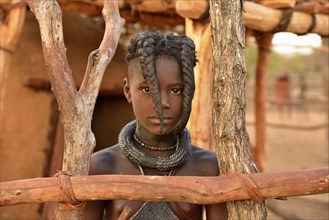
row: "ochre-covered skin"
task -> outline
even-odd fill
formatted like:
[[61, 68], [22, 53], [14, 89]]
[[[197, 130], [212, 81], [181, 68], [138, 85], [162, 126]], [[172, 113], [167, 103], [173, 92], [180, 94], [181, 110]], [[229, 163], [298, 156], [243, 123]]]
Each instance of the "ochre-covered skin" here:
[[[219, 170], [216, 156], [213, 152], [191, 145], [189, 135], [182, 136], [181, 134], [189, 118], [194, 91], [194, 75], [193, 68], [196, 62], [194, 44], [189, 38], [172, 35], [164, 35], [158, 32], [143, 32], [132, 39], [127, 58], [129, 71], [128, 77], [124, 79], [124, 93], [128, 102], [132, 105], [137, 122], [134, 128], [127, 131], [124, 128], [120, 135], [118, 144], [95, 153], [92, 157], [90, 175], [120, 174], [125, 175], [161, 175], [190, 176], [219, 176]], [[105, 211], [106, 219], [118, 219], [125, 207], [129, 207], [131, 211], [128, 216], [128, 220], [140, 209], [144, 202], [140, 201], [116, 200], [114, 201], [100, 201], [88, 202], [84, 211], [84, 219], [102, 219]], [[178, 219], [203, 219], [203, 205], [170, 202], [169, 207]], [[168, 158], [176, 153], [181, 149], [187, 150], [187, 157], [178, 157], [168, 161], [173, 164], [180, 164], [168, 170], [160, 168], [152, 163], [146, 163], [143, 154], [155, 162], [159, 158]], [[226, 203], [222, 204], [206, 205], [205, 208], [207, 219], [227, 219]], [[143, 147], [140, 142], [158, 148], [167, 148], [175, 143], [178, 148], [167, 150], [154, 150]], [[123, 152], [131, 147], [132, 151], [137, 152], [134, 159], [130, 158], [129, 153]], [[136, 141], [133, 137], [134, 133], [141, 142]], [[180, 162], [181, 158], [185, 158], [182, 164]]]

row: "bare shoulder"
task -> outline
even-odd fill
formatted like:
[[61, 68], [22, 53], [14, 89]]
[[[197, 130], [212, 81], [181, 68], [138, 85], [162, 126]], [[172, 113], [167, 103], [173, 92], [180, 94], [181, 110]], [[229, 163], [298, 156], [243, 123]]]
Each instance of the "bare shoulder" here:
[[120, 158], [122, 153], [120, 148], [118, 144], [113, 146], [112, 146], [99, 151], [92, 154], [91, 159], [90, 166], [89, 175], [96, 175], [113, 174], [116, 166], [117, 166], [118, 158]]
[[192, 145], [191, 152], [190, 156], [188, 160], [189, 164], [193, 165], [194, 168], [197, 173], [197, 175], [202, 176], [217, 176], [219, 175], [219, 171], [217, 158], [215, 153], [211, 151], [201, 148]]

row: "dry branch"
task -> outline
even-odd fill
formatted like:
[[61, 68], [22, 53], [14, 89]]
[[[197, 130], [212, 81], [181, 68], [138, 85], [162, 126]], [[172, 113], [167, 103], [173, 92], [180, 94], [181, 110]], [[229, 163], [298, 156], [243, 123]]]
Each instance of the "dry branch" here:
[[66, 56], [66, 50], [63, 39], [62, 20], [62, 15], [60, 7], [56, 1], [29, 0], [28, 3], [33, 12], [34, 12], [39, 23], [46, 66], [49, 74], [53, 90], [63, 117], [63, 122], [65, 134], [65, 148], [63, 169], [71, 172], [75, 175], [87, 175], [89, 168], [89, 158], [95, 143], [94, 137], [90, 129], [91, 120], [94, 106], [104, 72], [108, 64], [114, 55], [121, 31], [121, 27], [123, 23], [119, 15], [117, 1], [105, 1], [103, 13], [106, 26], [106, 32], [102, 42], [99, 48], [90, 54], [84, 79], [79, 92], [77, 91]]
[[[71, 181], [75, 196], [79, 200], [83, 201], [92, 200], [116, 200], [120, 199], [137, 200], [162, 201], [184, 202], [200, 204], [210, 204], [228, 201], [249, 199], [250, 197], [241, 183], [239, 175], [231, 175], [226, 176], [210, 177], [175, 176], [171, 177], [163, 176], [106, 175], [90, 176], [81, 176], [71, 177]], [[329, 168], [322, 168], [309, 170], [279, 173], [273, 173], [245, 174], [254, 182], [262, 196], [266, 198], [275, 198], [326, 193], [329, 193]], [[58, 178], [52, 177], [50, 178], [41, 178], [4, 182], [0, 183], [0, 206], [4, 206], [28, 203], [63, 202], [62, 193], [59, 187]]]
[[[76, 175], [88, 175], [90, 157], [95, 145], [95, 138], [91, 128], [91, 124], [94, 107], [104, 72], [112, 58], [116, 50], [120, 35], [123, 22], [119, 14], [118, 1], [104, 1], [103, 16], [105, 23], [105, 33], [99, 49], [92, 52], [89, 57], [88, 63], [83, 81], [79, 91], [77, 91], [67, 59], [66, 54], [66, 49], [64, 43], [62, 23], [62, 11], [56, 0], [26, 0], [38, 21], [40, 29], [43, 51], [46, 65], [52, 87], [61, 113], [64, 130], [64, 156], [62, 169]], [[78, 212], [70, 211], [60, 203], [55, 214], [55, 219], [73, 219], [78, 218], [80, 214]]]
[[74, 108], [74, 102], [77, 96], [77, 93], [67, 59], [66, 54], [66, 49], [64, 42], [62, 23], [62, 15], [61, 10], [57, 2], [55, 1], [27, 0], [27, 2], [38, 20], [41, 34], [42, 44], [46, 67], [52, 83], [52, 87], [61, 111], [65, 114], [69, 114]]

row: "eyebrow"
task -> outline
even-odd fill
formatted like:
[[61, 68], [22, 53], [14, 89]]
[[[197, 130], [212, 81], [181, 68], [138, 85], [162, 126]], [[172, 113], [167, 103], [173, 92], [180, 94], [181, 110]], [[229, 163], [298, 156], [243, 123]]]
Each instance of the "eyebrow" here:
[[145, 85], [149, 85], [147, 81], [145, 80], [136, 84], [139, 86]]
[[[182, 87], [184, 86], [184, 82], [176, 82], [168, 84], [168, 87], [175, 87], [177, 86]], [[145, 80], [143, 81], [135, 84], [138, 86], [143, 86], [145, 85], [150, 86], [148, 82]]]
[[168, 85], [170, 86], [184, 86], [184, 82], [178, 82], [176, 83], [172, 83]]

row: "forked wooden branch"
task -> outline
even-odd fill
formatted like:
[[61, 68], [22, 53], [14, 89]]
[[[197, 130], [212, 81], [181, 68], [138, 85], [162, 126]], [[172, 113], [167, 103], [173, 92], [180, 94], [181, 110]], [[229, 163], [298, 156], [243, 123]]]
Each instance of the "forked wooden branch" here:
[[89, 167], [89, 157], [95, 143], [93, 135], [90, 129], [92, 115], [96, 99], [105, 69], [113, 57], [118, 43], [123, 22], [119, 14], [118, 5], [117, 1], [105, 1], [103, 12], [106, 28], [104, 37], [99, 49], [92, 52], [89, 58], [86, 73], [79, 93], [75, 86], [66, 55], [66, 50], [63, 39], [62, 20], [62, 15], [61, 10], [58, 4], [55, 0], [43, 1], [45, 0], [27, 0], [27, 2], [34, 13], [39, 23], [45, 61], [50, 77], [53, 90], [62, 113], [65, 132], [65, 148], [63, 169], [71, 172], [75, 175], [87, 175]]
[[[241, 182], [239, 175], [234, 175], [211, 177], [173, 176], [175, 177], [159, 176], [110, 175], [99, 175], [97, 176], [81, 176], [71, 177], [72, 187], [76, 198], [81, 201], [94, 200], [114, 200], [121, 199], [136, 200], [165, 201], [184, 202], [200, 204], [210, 204], [236, 200], [242, 200], [251, 198]], [[323, 168], [310, 170], [279, 173], [270, 173], [244, 174], [253, 181], [259, 192], [264, 198], [280, 198], [284, 197], [305, 195], [329, 193], [329, 168]], [[0, 206], [4, 206], [28, 203], [63, 202], [62, 193], [56, 177], [49, 178], [41, 178], [4, 182], [0, 183]]]
[[54, 0], [45, 1], [41, 0], [27, 0], [27, 2], [32, 11], [35, 15], [38, 21], [40, 29], [43, 50], [45, 62], [52, 85], [52, 89], [56, 97], [59, 107], [63, 114], [69, 114], [74, 109], [75, 101], [77, 98], [77, 93], [66, 55], [66, 48], [64, 42], [62, 22], [62, 14], [59, 4]]
[[120, 36], [121, 32], [121, 28], [124, 24], [124, 20], [120, 17], [118, 8], [117, 1], [104, 1], [104, 8], [102, 12], [105, 23], [105, 31], [104, 36], [99, 48], [91, 53], [88, 59], [88, 63], [83, 81], [79, 91], [82, 96], [87, 103], [90, 107], [90, 111], [93, 111], [95, 103], [104, 73], [109, 63], [112, 59], [115, 53]]
[[[118, 44], [119, 39], [123, 22], [119, 14], [119, 9], [117, 0], [112, 0], [104, 1], [103, 16], [105, 22], [106, 28], [104, 37], [99, 49], [94, 51], [90, 54], [82, 86], [80, 87], [80, 91], [77, 91], [66, 56], [66, 49], [64, 44], [62, 22], [62, 13], [58, 3], [54, 0], [27, 0], [27, 2], [34, 13], [39, 23], [41, 35], [44, 57], [47, 69], [50, 76], [51, 84], [61, 112], [64, 131], [64, 149], [63, 170], [71, 173], [76, 176], [83, 175], [88, 175], [90, 156], [95, 145], [95, 138], [91, 128], [91, 124], [94, 107], [104, 73], [107, 66], [112, 59]], [[59, 205], [55, 214], [55, 219], [74, 219], [82, 217], [78, 212], [70, 211], [62, 204]]]

